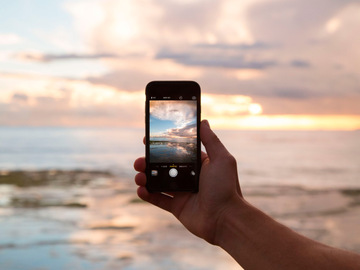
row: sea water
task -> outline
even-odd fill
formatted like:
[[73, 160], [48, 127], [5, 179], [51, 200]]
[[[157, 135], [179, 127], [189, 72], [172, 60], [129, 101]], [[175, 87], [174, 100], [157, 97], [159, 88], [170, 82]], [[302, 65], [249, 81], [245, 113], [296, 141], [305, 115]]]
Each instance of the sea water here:
[[[242, 185], [292, 185], [316, 188], [360, 187], [360, 131], [216, 131], [219, 137], [227, 148], [237, 159], [240, 179]], [[47, 127], [0, 127], [0, 170], [36, 170], [53, 169], [72, 170], [76, 169], [87, 170], [104, 170], [130, 177], [134, 176], [133, 163], [134, 159], [140, 156], [144, 156], [145, 148], [142, 142], [144, 135], [144, 129], [126, 128], [81, 128]]]
[[46, 169], [79, 170], [104, 170], [126, 174], [132, 172], [132, 164], [135, 157], [143, 155], [145, 150], [142, 140], [144, 135], [143, 131], [139, 129], [101, 128], [75, 128], [53, 127], [0, 127], [0, 170], [42, 170]]

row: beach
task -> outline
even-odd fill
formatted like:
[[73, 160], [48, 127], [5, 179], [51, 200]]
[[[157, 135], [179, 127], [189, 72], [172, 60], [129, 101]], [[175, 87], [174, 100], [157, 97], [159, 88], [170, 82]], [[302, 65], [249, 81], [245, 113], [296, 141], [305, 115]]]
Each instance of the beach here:
[[[3, 171], [0, 176], [0, 222], [1, 226], [0, 257], [2, 268], [13, 269], [171, 269], [239, 269], [233, 259], [223, 251], [190, 234], [172, 215], [138, 199], [136, 192], [136, 187], [131, 178], [123, 178], [104, 171], [58, 170], [28, 171]], [[293, 186], [267, 186], [244, 186], [243, 192], [246, 199], [269, 215], [298, 232], [315, 240], [337, 247], [360, 252], [360, 189], [310, 189]]]

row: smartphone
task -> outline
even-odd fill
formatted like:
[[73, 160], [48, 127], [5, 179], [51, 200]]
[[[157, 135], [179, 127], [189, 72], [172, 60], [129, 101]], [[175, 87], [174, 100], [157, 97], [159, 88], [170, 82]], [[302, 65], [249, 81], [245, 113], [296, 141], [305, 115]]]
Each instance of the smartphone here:
[[199, 84], [193, 81], [152, 81], [146, 85], [146, 172], [147, 179], [146, 187], [149, 192], [175, 192], [179, 191], [194, 192], [198, 191], [201, 162], [201, 149], [199, 132], [201, 111], [200, 108], [200, 88]]

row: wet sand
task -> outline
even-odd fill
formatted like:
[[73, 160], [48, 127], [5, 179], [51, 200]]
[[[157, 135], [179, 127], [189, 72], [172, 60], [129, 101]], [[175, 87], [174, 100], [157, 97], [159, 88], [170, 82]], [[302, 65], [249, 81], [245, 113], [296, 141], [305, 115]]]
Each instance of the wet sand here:
[[[3, 269], [175, 269], [239, 269], [236, 263], [223, 251], [190, 234], [169, 214], [138, 199], [136, 195], [136, 187], [131, 179], [114, 176], [106, 172], [65, 171], [15, 172], [4, 172], [0, 173], [0, 262]], [[243, 192], [246, 199], [276, 219], [302, 234], [319, 241], [334, 246], [360, 252], [360, 190], [352, 189], [328, 190], [311, 190], [299, 187], [273, 186], [263, 186], [259, 187], [243, 186]]]

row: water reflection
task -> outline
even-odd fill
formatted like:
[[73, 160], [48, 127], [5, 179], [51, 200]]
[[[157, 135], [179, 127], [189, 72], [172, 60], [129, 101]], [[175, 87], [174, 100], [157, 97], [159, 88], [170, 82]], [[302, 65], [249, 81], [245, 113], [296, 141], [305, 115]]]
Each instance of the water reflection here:
[[176, 163], [185, 163], [196, 162], [196, 143], [180, 142], [158, 141], [150, 141], [150, 162], [156, 163], [169, 162], [169, 161]]

